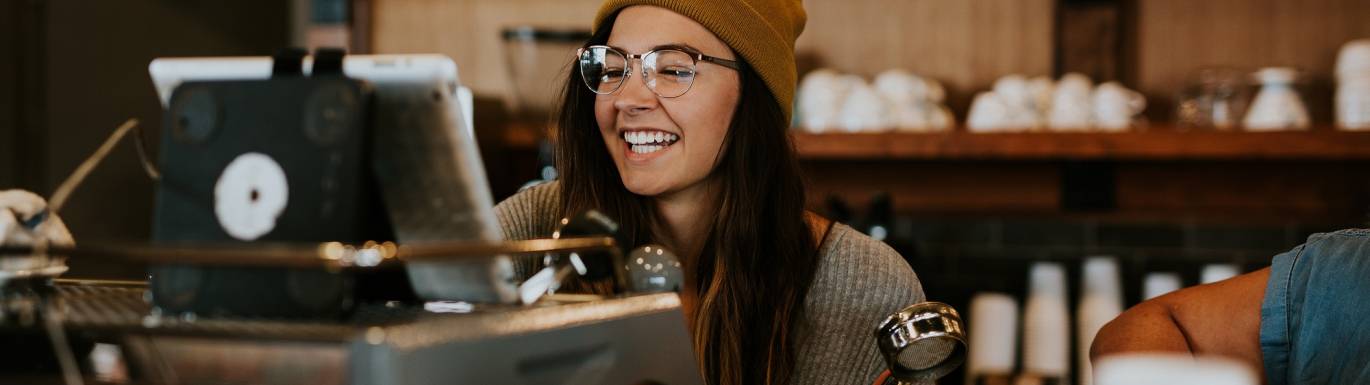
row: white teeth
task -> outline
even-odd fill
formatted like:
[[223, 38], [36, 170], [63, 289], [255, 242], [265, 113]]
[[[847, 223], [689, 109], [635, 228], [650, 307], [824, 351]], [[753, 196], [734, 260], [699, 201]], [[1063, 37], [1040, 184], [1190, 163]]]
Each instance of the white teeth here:
[[634, 153], [645, 154], [655, 152], [665, 148], [667, 146], [659, 145], [632, 145], [631, 149]]
[[623, 139], [633, 145], [645, 145], [655, 143], [659, 143], [665, 145], [669, 145], [678, 139], [678, 135], [664, 132], [628, 132], [623, 134]]

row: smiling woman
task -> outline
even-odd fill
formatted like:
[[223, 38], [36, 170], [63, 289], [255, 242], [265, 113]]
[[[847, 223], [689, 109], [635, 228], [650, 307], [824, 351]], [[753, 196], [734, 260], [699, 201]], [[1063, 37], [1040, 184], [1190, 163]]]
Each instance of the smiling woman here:
[[[633, 52], [648, 52], [640, 57], [639, 71], [631, 71], [633, 62], [614, 63], [609, 66], [623, 72], [624, 76], [614, 76], [621, 84], [614, 93], [598, 94], [594, 102], [595, 119], [625, 186], [631, 192], [668, 201], [691, 200], [706, 196], [711, 184], [703, 183], [722, 154], [721, 149], [738, 102], [741, 88], [738, 70], [710, 62], [694, 63], [694, 57], [677, 49], [686, 49], [731, 61], [734, 55], [727, 45], [702, 25], [680, 14], [659, 7], [633, 6], [621, 11], [613, 24], [607, 45]], [[658, 136], [678, 135], [679, 139], [665, 146], [632, 144], [621, 137], [625, 135], [658, 143]], [[625, 81], [639, 72], [641, 81]]]
[[601, 7], [593, 37], [579, 52], [565, 87], [557, 128], [557, 164], [562, 173], [558, 181], [530, 188], [501, 203], [495, 210], [508, 239], [547, 237], [559, 219], [594, 208], [620, 221], [620, 234], [633, 245], [660, 243], [680, 254], [686, 279], [681, 295], [701, 372], [711, 385], [870, 383], [884, 369], [873, 335], [877, 321], [924, 298], [917, 277], [901, 257], [886, 245], [804, 210], [805, 192], [788, 127], [796, 80], [793, 44], [807, 19], [798, 0], [631, 1], [610, 0]]

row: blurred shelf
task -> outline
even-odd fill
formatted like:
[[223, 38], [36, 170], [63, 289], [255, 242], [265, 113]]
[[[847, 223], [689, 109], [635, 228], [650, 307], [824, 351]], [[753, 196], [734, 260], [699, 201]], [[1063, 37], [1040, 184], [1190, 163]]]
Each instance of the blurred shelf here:
[[796, 132], [794, 136], [797, 149], [802, 159], [860, 160], [1097, 160], [1370, 160], [1370, 132], [1344, 132], [1325, 127], [1318, 127], [1310, 131], [1294, 132], [1191, 132], [1155, 129], [1144, 132], [1109, 133], [971, 133], [960, 131], [945, 133], [833, 133], [813, 134]]
[[[1370, 132], [1344, 132], [1324, 126], [1301, 132], [1179, 131], [1162, 127], [1143, 132], [1108, 133], [971, 133], [959, 130], [948, 133], [834, 133], [815, 134], [794, 132], [795, 142], [800, 158], [810, 160], [1370, 160]], [[503, 143], [511, 149], [534, 150], [545, 135], [540, 127], [524, 124], [509, 124], [503, 131]]]

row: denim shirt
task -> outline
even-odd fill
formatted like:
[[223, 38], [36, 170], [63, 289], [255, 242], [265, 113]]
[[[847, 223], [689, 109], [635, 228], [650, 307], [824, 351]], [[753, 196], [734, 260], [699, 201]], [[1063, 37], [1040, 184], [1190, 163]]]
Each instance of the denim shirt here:
[[1370, 229], [1353, 229], [1312, 235], [1306, 243], [1274, 257], [1261, 310], [1260, 342], [1267, 381], [1271, 385], [1337, 384], [1370, 384]]

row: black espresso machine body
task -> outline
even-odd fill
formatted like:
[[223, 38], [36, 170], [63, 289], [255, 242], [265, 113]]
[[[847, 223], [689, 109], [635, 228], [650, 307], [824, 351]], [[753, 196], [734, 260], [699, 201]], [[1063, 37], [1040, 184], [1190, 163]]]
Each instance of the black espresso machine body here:
[[[152, 236], [155, 243], [166, 244], [186, 243], [217, 244], [288, 242], [344, 242], [385, 241], [393, 238], [369, 165], [370, 133], [367, 125], [373, 91], [366, 82], [319, 70], [310, 77], [300, 76], [277, 56], [277, 71], [271, 79], [188, 82], [175, 89], [165, 116], [161, 144], [161, 171]], [[181, 266], [151, 266], [150, 288], [154, 305], [161, 312], [272, 317], [336, 317], [348, 311], [355, 301], [356, 274], [313, 269]], [[407, 282], [389, 286], [407, 289]]]

